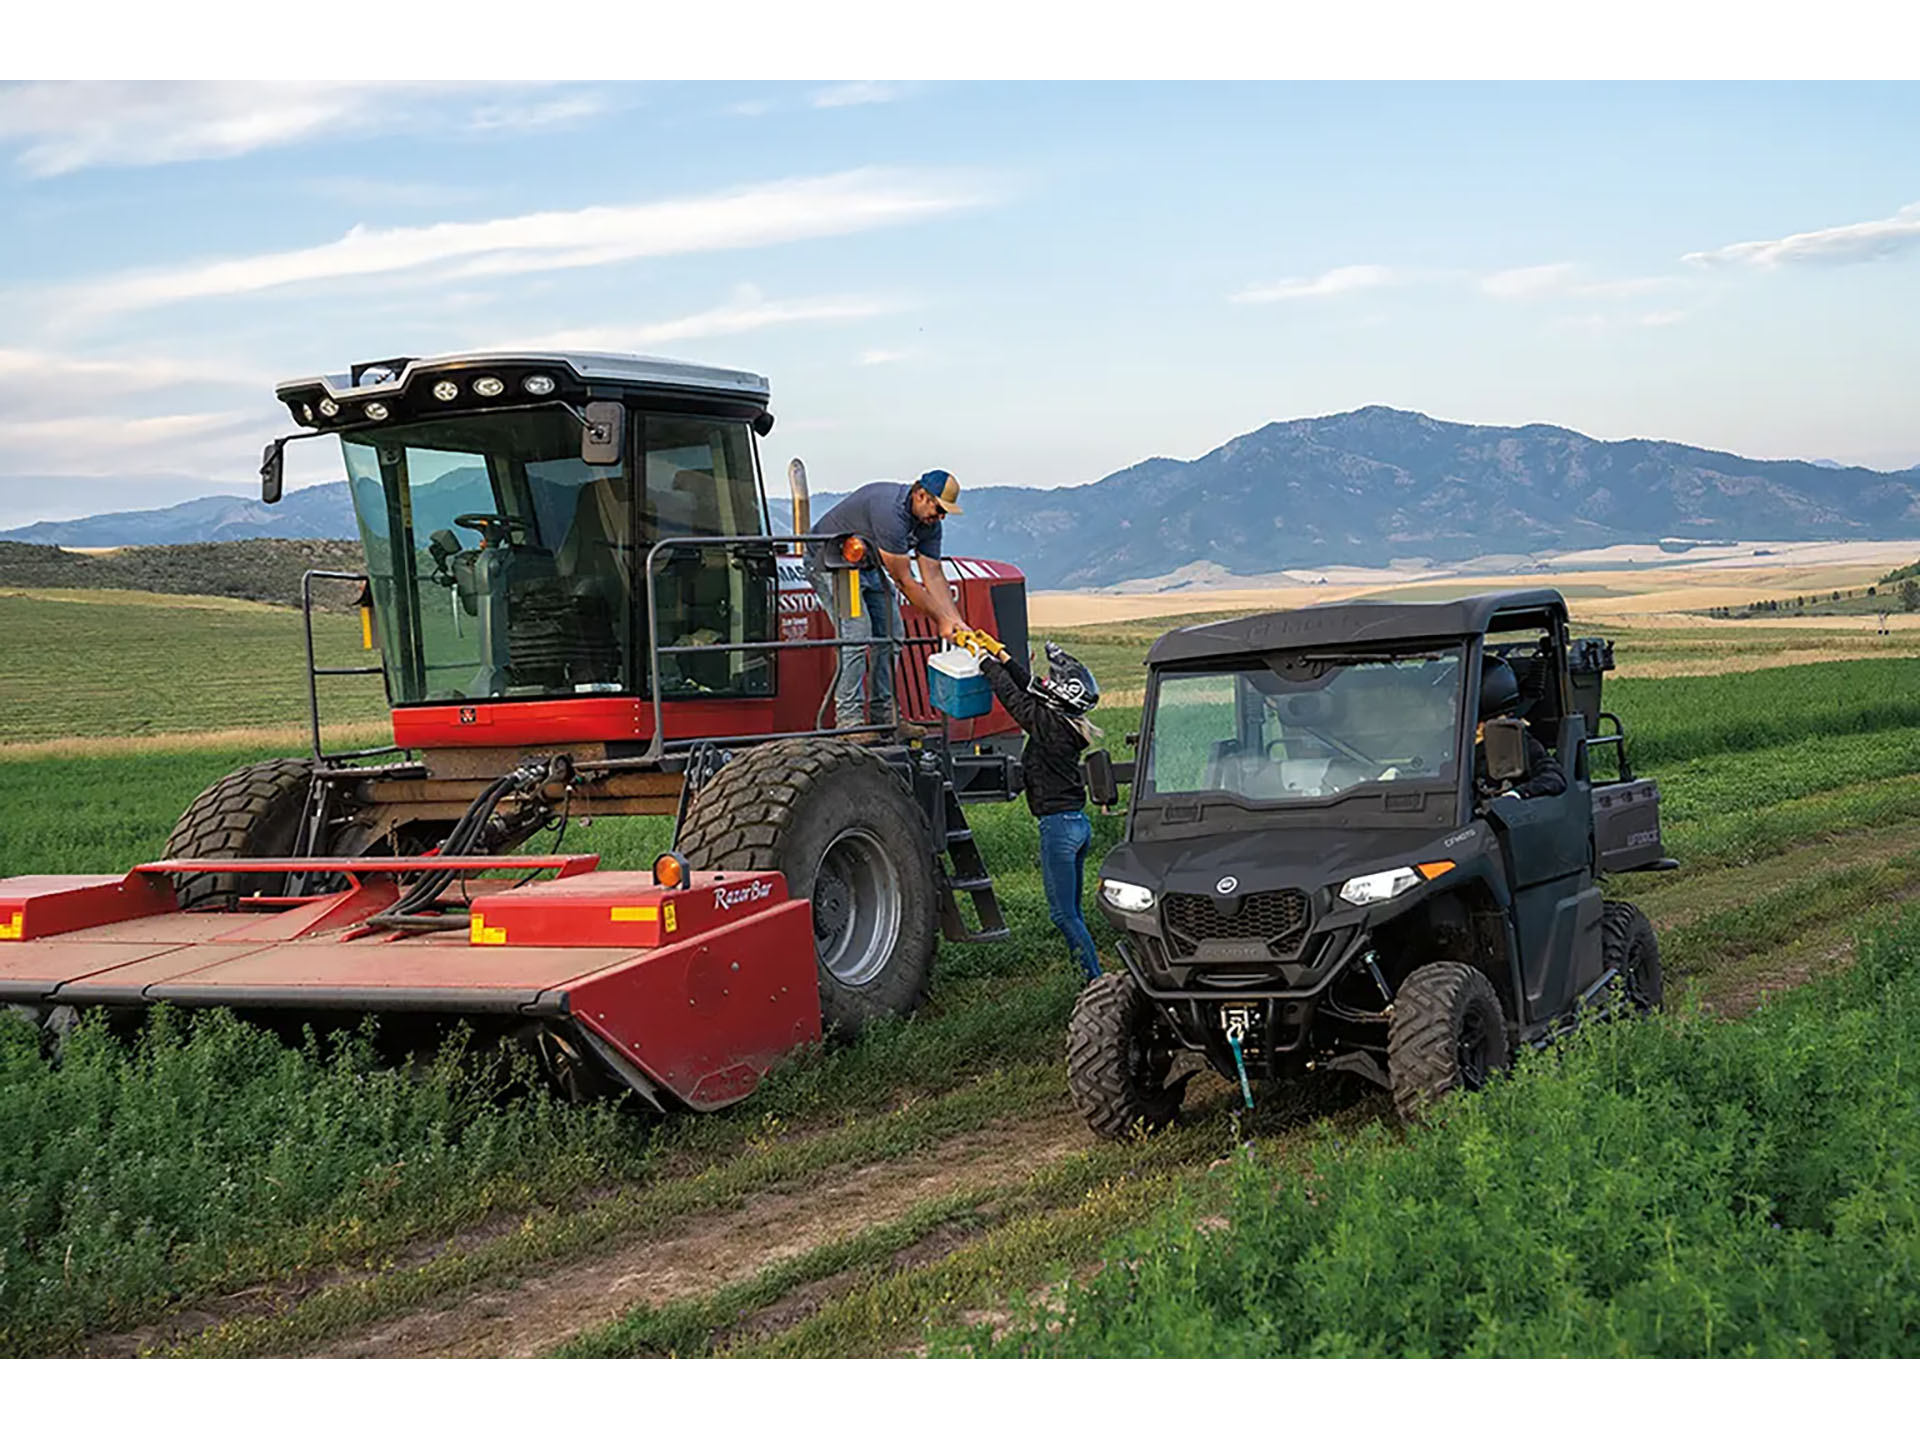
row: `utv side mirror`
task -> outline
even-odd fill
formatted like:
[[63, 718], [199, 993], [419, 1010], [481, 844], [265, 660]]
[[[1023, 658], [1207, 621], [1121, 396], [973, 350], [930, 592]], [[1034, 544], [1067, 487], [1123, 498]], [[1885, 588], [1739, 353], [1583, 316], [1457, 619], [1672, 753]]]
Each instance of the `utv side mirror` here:
[[1119, 802], [1119, 796], [1117, 776], [1109, 754], [1105, 749], [1089, 751], [1084, 759], [1088, 796], [1090, 801], [1102, 807], [1109, 807]]
[[1487, 774], [1490, 779], [1497, 782], [1515, 781], [1527, 778], [1528, 768], [1524, 723], [1515, 718], [1489, 720], [1484, 727], [1484, 745]]
[[279, 502], [283, 492], [284, 458], [285, 439], [275, 439], [265, 447], [259, 472], [261, 480], [261, 496], [263, 503], [271, 505]]
[[580, 460], [590, 466], [611, 466], [620, 464], [623, 457], [623, 441], [625, 409], [621, 403], [613, 401], [596, 401], [584, 405]]

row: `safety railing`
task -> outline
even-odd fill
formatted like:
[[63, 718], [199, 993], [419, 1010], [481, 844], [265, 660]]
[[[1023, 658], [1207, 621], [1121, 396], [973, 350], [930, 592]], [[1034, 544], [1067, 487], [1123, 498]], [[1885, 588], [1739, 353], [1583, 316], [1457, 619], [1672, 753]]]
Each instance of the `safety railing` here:
[[351, 667], [341, 666], [322, 666], [317, 663], [313, 624], [314, 608], [313, 582], [317, 580], [370, 583], [370, 577], [364, 573], [320, 570], [307, 570], [302, 576], [302, 605], [304, 626], [312, 760], [319, 766], [382, 755], [401, 753], [401, 747], [391, 745], [327, 754], [323, 750], [318, 690], [320, 677], [381, 675], [384, 681], [384, 667], [380, 665]]
[[[658, 761], [668, 752], [708, 745], [720, 747], [824, 736], [886, 733], [896, 727], [891, 723], [825, 726], [776, 734], [757, 732], [731, 736], [701, 736], [668, 742], [660, 664], [662, 656], [778, 653], [787, 651], [866, 649], [870, 675], [876, 649], [891, 666], [893, 650], [934, 649], [942, 643], [938, 638], [901, 633], [887, 638], [825, 639], [720, 642], [695, 645], [660, 645], [659, 608], [655, 591], [658, 561], [671, 551], [752, 547], [772, 551], [781, 547], [839, 543], [845, 535], [810, 534], [786, 535], [674, 537], [660, 540], [649, 549], [641, 576], [647, 598], [648, 677], [652, 717], [652, 733], [644, 761]], [[891, 616], [899, 615], [899, 596], [884, 568], [881, 575]], [[836, 686], [831, 678], [815, 719], [822, 717]], [[859, 584], [859, 571], [849, 569], [850, 583]], [[829, 620], [838, 628], [837, 616], [830, 613]]]

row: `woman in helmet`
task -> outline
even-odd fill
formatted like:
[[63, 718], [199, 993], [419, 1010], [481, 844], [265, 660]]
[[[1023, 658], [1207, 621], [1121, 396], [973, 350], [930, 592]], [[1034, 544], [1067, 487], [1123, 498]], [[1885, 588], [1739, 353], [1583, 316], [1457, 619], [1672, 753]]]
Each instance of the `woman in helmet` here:
[[1045, 647], [1049, 671], [1033, 676], [1016, 659], [982, 655], [981, 666], [998, 699], [1028, 736], [1022, 756], [1027, 802], [1039, 825], [1041, 870], [1051, 920], [1064, 936], [1070, 952], [1089, 983], [1103, 972], [1081, 906], [1085, 866], [1092, 838], [1079, 756], [1101, 732], [1086, 717], [1098, 702], [1099, 688], [1089, 669], [1051, 641]]
[[1509, 662], [1490, 655], [1483, 663], [1475, 749], [1476, 779], [1482, 794], [1495, 794], [1504, 788], [1513, 790], [1523, 798], [1558, 796], [1566, 791], [1566, 780], [1563, 768], [1540, 741], [1529, 731], [1524, 734], [1528, 773], [1518, 784], [1496, 784], [1489, 779], [1484, 748], [1484, 734], [1487, 721], [1515, 715], [1520, 710], [1521, 694], [1517, 677]]

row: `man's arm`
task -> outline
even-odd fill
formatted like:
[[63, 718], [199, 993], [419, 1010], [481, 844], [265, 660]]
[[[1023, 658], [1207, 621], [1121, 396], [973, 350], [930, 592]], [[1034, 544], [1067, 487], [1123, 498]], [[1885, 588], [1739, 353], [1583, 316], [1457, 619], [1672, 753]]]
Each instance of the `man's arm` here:
[[905, 556], [881, 550], [881, 559], [896, 585], [909, 602], [933, 620], [942, 638], [949, 638], [964, 626], [948, 592], [948, 587], [937, 559], [924, 556], [918, 558], [923, 579], [914, 578]]

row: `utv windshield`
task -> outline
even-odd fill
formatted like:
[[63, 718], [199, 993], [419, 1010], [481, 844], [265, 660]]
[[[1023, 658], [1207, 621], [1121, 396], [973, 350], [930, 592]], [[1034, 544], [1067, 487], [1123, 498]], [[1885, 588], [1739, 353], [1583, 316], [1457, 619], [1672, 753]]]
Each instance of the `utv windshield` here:
[[1236, 668], [1165, 672], [1158, 677], [1148, 752], [1143, 759], [1147, 794], [1160, 797], [1214, 793], [1257, 804], [1324, 799], [1362, 787], [1403, 780], [1451, 781], [1455, 778], [1463, 652], [1456, 646], [1413, 654], [1275, 655]]
[[[653, 541], [674, 534], [759, 534], [764, 530], [750, 437], [744, 424], [688, 417], [646, 417], [638, 465], [592, 466], [580, 460], [580, 426], [568, 411], [557, 409], [454, 417], [341, 438], [362, 540], [394, 704], [645, 692], [647, 595], [640, 574]], [[655, 587], [662, 645], [770, 639], [771, 592], [735, 556], [691, 556], [694, 573], [664, 565]], [[664, 663], [667, 694], [765, 694], [771, 688], [765, 657], [722, 654], [706, 665]]]

